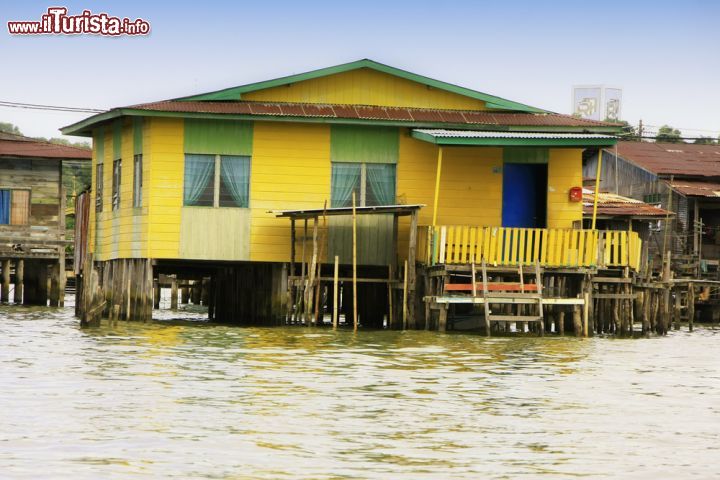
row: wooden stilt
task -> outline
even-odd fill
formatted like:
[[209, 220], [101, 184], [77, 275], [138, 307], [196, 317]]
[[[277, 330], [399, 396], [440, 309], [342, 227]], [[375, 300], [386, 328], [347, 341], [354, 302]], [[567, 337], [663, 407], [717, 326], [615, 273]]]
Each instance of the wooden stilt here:
[[695, 288], [693, 282], [689, 282], [688, 286], [687, 297], [687, 307], [688, 325], [689, 331], [693, 331], [694, 326], [695, 308]]
[[314, 217], [313, 222], [313, 251], [310, 266], [308, 270], [309, 277], [306, 289], [305, 290], [305, 324], [308, 326], [315, 323], [314, 316], [311, 320], [313, 304], [313, 297], [318, 257], [318, 217]]
[[171, 307], [170, 305], [171, 310], [177, 310], [178, 306], [178, 286], [177, 279], [176, 277], [172, 277], [171, 284]]
[[488, 280], [485, 260], [483, 257], [481, 268], [482, 268], [483, 290], [483, 295], [486, 300], [484, 303], [484, 317], [486, 332], [486, 336], [491, 336], [491, 323], [490, 318], [491, 312], [489, 304], [487, 301], [488, 297]]
[[355, 191], [353, 191], [352, 196], [352, 266], [353, 288], [353, 327], [356, 332], [358, 326], [357, 303], [357, 227], [356, 204], [356, 200]]
[[402, 329], [406, 330], [408, 326], [408, 264], [407, 259], [404, 263], [403, 288], [403, 296], [402, 319]]
[[393, 314], [393, 268], [392, 264], [388, 266], [388, 317], [387, 328], [391, 329], [395, 327], [394, 323]]
[[416, 257], [417, 239], [418, 217], [418, 211], [414, 210], [411, 215], [410, 222], [409, 240], [408, 261], [408, 302], [408, 323], [412, 329], [417, 329], [415, 310], [416, 274]]
[[4, 302], [9, 303], [10, 301], [9, 295], [10, 291], [10, 259], [2, 259], [2, 290], [0, 298]]
[[338, 326], [338, 305], [339, 301], [338, 297], [339, 289], [338, 281], [339, 273], [339, 256], [336, 255], [334, 258], [334, 266], [333, 289], [333, 327], [335, 330]]
[[24, 259], [17, 259], [15, 267], [15, 278], [14, 301], [15, 304], [21, 304], [23, 301], [24, 277]]

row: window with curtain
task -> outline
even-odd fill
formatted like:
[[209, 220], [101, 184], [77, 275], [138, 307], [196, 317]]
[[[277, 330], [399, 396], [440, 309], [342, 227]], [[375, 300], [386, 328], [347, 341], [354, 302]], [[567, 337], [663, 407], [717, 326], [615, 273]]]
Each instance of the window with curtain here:
[[184, 192], [184, 205], [189, 206], [214, 206], [214, 200], [215, 155], [186, 154], [185, 159]]
[[96, 206], [96, 212], [101, 212], [103, 208], [103, 185], [104, 181], [103, 176], [103, 164], [96, 164], [96, 196], [95, 200]]
[[121, 160], [119, 159], [113, 162], [113, 170], [112, 193], [112, 210], [118, 210], [120, 207], [120, 198], [121, 176]]
[[0, 224], [11, 225], [25, 225], [29, 223], [30, 195], [30, 190], [16, 190], [2, 189], [0, 192]]
[[228, 207], [249, 208], [250, 157], [246, 156], [186, 154], [184, 189], [184, 205], [189, 206]]
[[220, 156], [219, 202], [219, 206], [224, 207], [233, 207], [248, 208], [249, 202], [250, 158], [245, 156]]
[[391, 205], [395, 203], [396, 178], [396, 164], [362, 163], [349, 163], [333, 162], [331, 180], [331, 207], [348, 207], [352, 205], [352, 192], [356, 193], [356, 206], [370, 206]]
[[133, 187], [133, 207], [138, 208], [142, 206], [142, 167], [143, 169], [142, 160], [142, 154], [134, 154]]

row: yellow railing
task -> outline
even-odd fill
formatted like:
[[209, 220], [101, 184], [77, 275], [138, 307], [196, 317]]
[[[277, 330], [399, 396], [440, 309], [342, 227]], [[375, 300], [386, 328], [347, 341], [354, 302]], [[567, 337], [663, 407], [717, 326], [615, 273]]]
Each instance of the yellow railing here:
[[564, 267], [628, 267], [639, 270], [642, 244], [636, 231], [608, 231], [565, 229], [538, 229], [460, 226], [419, 227], [418, 251], [426, 264], [459, 264], [480, 263], [483, 258], [488, 265], [531, 265], [538, 261], [541, 266]]

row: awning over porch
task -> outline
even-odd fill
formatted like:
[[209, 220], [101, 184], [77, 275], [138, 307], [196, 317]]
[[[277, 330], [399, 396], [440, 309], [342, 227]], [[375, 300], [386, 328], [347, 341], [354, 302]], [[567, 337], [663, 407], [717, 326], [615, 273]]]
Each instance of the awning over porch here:
[[616, 145], [617, 137], [610, 135], [570, 133], [538, 133], [495, 131], [454, 130], [436, 129], [413, 129], [411, 135], [416, 139], [439, 145], [456, 146], [514, 146], [537, 147], [606, 147]]

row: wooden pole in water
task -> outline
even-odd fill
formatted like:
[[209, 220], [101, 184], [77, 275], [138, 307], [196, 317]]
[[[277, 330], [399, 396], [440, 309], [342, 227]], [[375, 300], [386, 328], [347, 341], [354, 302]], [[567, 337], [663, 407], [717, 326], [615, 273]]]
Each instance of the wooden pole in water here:
[[339, 271], [339, 256], [336, 255], [334, 259], [334, 267], [333, 290], [333, 327], [335, 330], [338, 326], [338, 293], [339, 287], [338, 283]]
[[689, 282], [688, 286], [687, 299], [688, 323], [689, 331], [693, 331], [694, 326], [695, 308], [695, 288], [693, 282]]
[[10, 259], [3, 259], [2, 264], [2, 301], [9, 303], [10, 281]]
[[358, 326], [357, 303], [357, 227], [356, 204], [356, 198], [355, 191], [353, 191], [352, 196], [352, 266], [353, 274], [352, 272], [353, 282], [353, 327], [356, 332]]
[[403, 315], [402, 319], [403, 325], [403, 330], [407, 329], [407, 310], [408, 288], [408, 264], [407, 259], [404, 263], [404, 270], [403, 293]]
[[18, 259], [15, 266], [15, 279], [14, 302], [16, 304], [22, 304], [24, 281], [24, 260]]
[[394, 327], [393, 310], [393, 266], [391, 263], [388, 267], [388, 324], [387, 326], [389, 329]]
[[176, 310], [178, 307], [178, 288], [177, 279], [176, 277], [172, 277], [171, 282], [171, 307], [170, 305], [171, 310]]
[[[314, 285], [318, 252], [318, 217], [314, 217], [313, 230], [313, 252], [310, 266], [308, 270], [308, 282], [305, 291], [305, 318], [306, 326], [310, 325], [311, 321]], [[312, 322], [314, 325], [314, 318]]]

